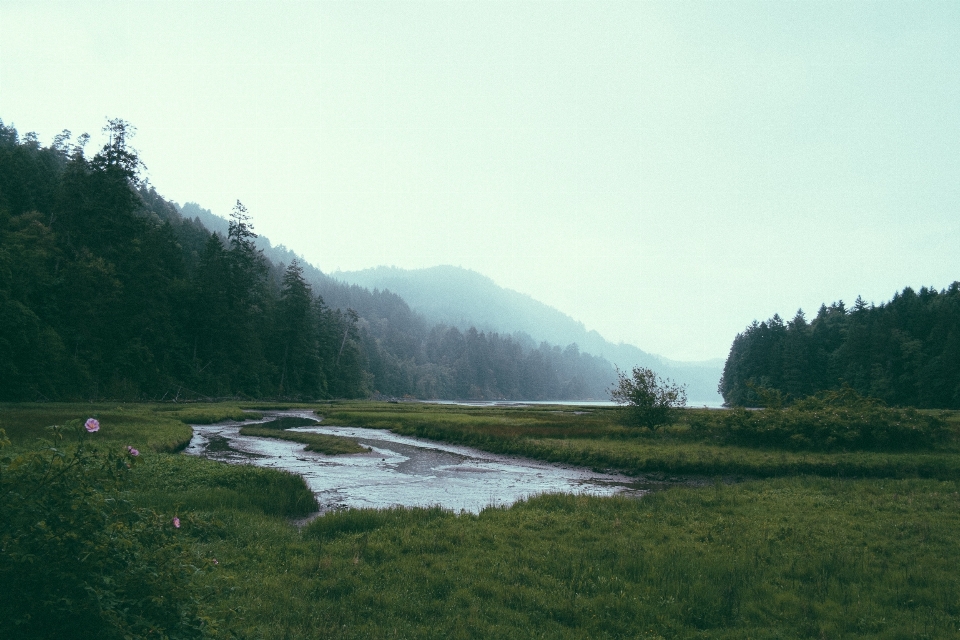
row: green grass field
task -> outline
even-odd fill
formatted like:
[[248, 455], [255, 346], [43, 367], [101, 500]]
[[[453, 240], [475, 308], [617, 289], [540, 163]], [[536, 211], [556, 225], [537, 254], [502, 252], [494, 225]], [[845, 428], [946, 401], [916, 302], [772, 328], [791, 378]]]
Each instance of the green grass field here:
[[960, 635], [960, 544], [960, 478], [955, 441], [935, 450], [899, 454], [857, 453], [815, 454], [721, 446], [697, 440], [683, 421], [656, 435], [619, 426], [612, 411], [602, 409], [579, 415], [569, 407], [484, 409], [410, 404], [334, 403], [315, 407], [326, 423], [385, 428], [494, 450], [635, 473], [696, 473], [702, 476], [741, 475], [747, 481], [672, 488], [639, 499], [543, 496], [506, 508], [490, 508], [477, 515], [457, 515], [437, 509], [352, 510], [328, 514], [300, 528], [290, 523], [316, 509], [311, 495], [300, 478], [274, 470], [226, 465], [174, 453], [190, 435], [185, 423], [242, 417], [246, 405], [149, 406], [145, 405], [1, 405], [0, 423], [13, 441], [13, 451], [27, 449], [52, 424], [94, 416], [101, 420], [102, 446], [137, 446], [147, 452], [133, 471], [130, 499], [183, 521], [178, 533], [213, 569], [197, 573], [195, 586], [222, 623], [209, 634], [252, 638], [948, 638]]
[[134, 446], [145, 452], [174, 452], [186, 447], [192, 435], [189, 424], [208, 424], [225, 420], [243, 420], [260, 418], [260, 414], [246, 410], [234, 404], [188, 405], [161, 405], [101, 403], [72, 403], [18, 404], [0, 403], [0, 429], [4, 429], [15, 447], [29, 447], [49, 434], [47, 427], [62, 424], [75, 419], [97, 418], [104, 427], [97, 440], [105, 444], [118, 444]]

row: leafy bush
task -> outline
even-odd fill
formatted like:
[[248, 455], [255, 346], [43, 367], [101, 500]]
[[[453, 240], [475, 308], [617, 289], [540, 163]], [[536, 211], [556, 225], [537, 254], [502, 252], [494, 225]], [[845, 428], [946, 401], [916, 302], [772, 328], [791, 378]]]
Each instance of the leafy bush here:
[[684, 407], [686, 403], [686, 394], [685, 387], [663, 379], [650, 369], [639, 367], [634, 367], [630, 376], [617, 368], [618, 380], [610, 391], [611, 400], [626, 407], [626, 417], [628, 422], [636, 426], [644, 426], [653, 429], [668, 423], [673, 419], [675, 409]]
[[713, 435], [725, 443], [782, 448], [794, 450], [905, 451], [931, 447], [943, 442], [950, 433], [946, 424], [940, 417], [921, 413], [914, 409], [888, 407], [881, 401], [861, 396], [848, 387], [835, 391], [823, 392], [797, 401], [784, 409], [775, 405], [756, 411], [740, 409], [719, 413], [715, 420], [698, 420], [691, 423], [692, 430]]
[[[0, 636], [5, 638], [142, 637], [192, 638], [215, 635], [217, 623], [204, 613], [194, 581], [203, 571], [202, 564], [179, 539], [180, 521], [133, 505], [125, 489], [139, 452], [132, 448], [102, 451], [92, 445], [97, 426], [90, 420], [86, 429], [77, 421], [64, 427], [52, 427], [52, 439], [46, 448], [0, 459], [0, 583], [5, 594], [0, 600]], [[64, 444], [64, 436], [76, 436], [73, 444]], [[2, 436], [0, 447], [10, 443]]]

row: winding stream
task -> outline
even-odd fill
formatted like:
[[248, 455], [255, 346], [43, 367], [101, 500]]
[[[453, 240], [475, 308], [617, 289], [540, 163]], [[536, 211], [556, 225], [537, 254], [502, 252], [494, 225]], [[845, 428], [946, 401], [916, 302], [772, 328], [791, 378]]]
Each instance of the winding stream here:
[[322, 425], [295, 428], [290, 430], [346, 436], [371, 449], [370, 453], [333, 456], [304, 451], [304, 444], [273, 439], [239, 435], [240, 427], [285, 416], [315, 419], [311, 412], [286, 411], [272, 414], [259, 421], [233, 422], [193, 426], [194, 435], [185, 453], [231, 463], [239, 463], [283, 469], [301, 475], [317, 497], [322, 512], [345, 508], [383, 508], [395, 506], [439, 506], [456, 512], [465, 511], [475, 513], [488, 506], [508, 506], [521, 499], [543, 493], [572, 493], [606, 496], [622, 493], [641, 496], [645, 491], [636, 487], [634, 478], [485, 452], [467, 447], [398, 435], [385, 430]]

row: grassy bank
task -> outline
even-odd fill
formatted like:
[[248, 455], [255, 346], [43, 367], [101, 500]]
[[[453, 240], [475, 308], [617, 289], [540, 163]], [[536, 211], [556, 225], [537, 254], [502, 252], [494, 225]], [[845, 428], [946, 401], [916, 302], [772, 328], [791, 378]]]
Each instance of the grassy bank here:
[[97, 440], [105, 445], [132, 445], [145, 452], [172, 452], [186, 447], [192, 435], [189, 424], [208, 424], [224, 420], [244, 420], [260, 418], [260, 413], [245, 411], [239, 404], [169, 405], [100, 403], [1, 403], [0, 408], [0, 428], [4, 429], [15, 448], [28, 447], [38, 440], [49, 435], [48, 426], [63, 424], [72, 419], [95, 417], [105, 427]]
[[[223, 464], [171, 453], [182, 439], [183, 416], [238, 417], [245, 405], [212, 405], [188, 409], [140, 405], [0, 406], [0, 425], [15, 433], [16, 448], [26, 448], [50, 424], [100, 413], [102, 446], [139, 446], [145, 451], [132, 471], [128, 499], [181, 523], [175, 534], [201, 569], [190, 575], [192, 593], [204, 600], [206, 616], [221, 622], [204, 627], [208, 636], [254, 638], [658, 638], [928, 638], [955, 637], [960, 626], [960, 552], [955, 533], [960, 525], [960, 480], [953, 478], [870, 478], [790, 476], [801, 460], [836, 460], [862, 454], [802, 454], [719, 446], [696, 440], [681, 423], [658, 436], [620, 427], [607, 409], [579, 415], [572, 409], [493, 409], [349, 403], [318, 408], [326, 423], [381, 427], [499, 450], [625, 470], [673, 472], [671, 457], [683, 453], [683, 464], [708, 476], [729, 455], [736, 473], [784, 476], [729, 485], [718, 482], [702, 488], [677, 487], [639, 499], [543, 496], [506, 508], [490, 508], [477, 515], [457, 515], [437, 509], [350, 510], [328, 514], [299, 529], [289, 522], [314, 510], [313, 498], [300, 478], [274, 470]], [[881, 455], [874, 463], [880, 470], [910, 475], [911, 456], [933, 456], [955, 466], [950, 447], [935, 451]]]
[[488, 509], [477, 516], [452, 514], [435, 509], [357, 510], [331, 514], [298, 531], [255, 510], [232, 507], [186, 514], [184, 529], [204, 556], [219, 559], [218, 570], [232, 588], [219, 594], [222, 614], [242, 637], [563, 638], [653, 638], [952, 637], [960, 620], [960, 580], [954, 570], [960, 554], [954, 538], [960, 517], [958, 483], [927, 480], [852, 480], [789, 478], [697, 489], [677, 488], [639, 500], [546, 495], [506, 509]]
[[[760, 478], [805, 475], [852, 477], [960, 479], [960, 458], [954, 440], [934, 449], [901, 453], [868, 451], [840, 452], [788, 451], [782, 449], [726, 445], [702, 437], [690, 428], [689, 421], [710, 411], [691, 409], [683, 413], [679, 422], [655, 433], [648, 430], [626, 427], [618, 422], [616, 408], [536, 407], [483, 408], [441, 405], [369, 403], [339, 403], [316, 409], [328, 424], [390, 429], [397, 433], [472, 446], [494, 452], [522, 455], [542, 460], [585, 466], [600, 470], [612, 469], [632, 475], [649, 474], [735, 475]], [[957, 429], [955, 415], [951, 424]]]

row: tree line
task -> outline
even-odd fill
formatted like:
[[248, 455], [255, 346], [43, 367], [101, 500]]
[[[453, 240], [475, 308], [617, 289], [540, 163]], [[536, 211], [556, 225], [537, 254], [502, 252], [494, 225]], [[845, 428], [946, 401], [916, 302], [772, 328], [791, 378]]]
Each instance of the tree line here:
[[615, 372], [607, 361], [567, 348], [533, 344], [522, 336], [503, 336], [429, 325], [394, 294], [346, 286], [326, 278], [309, 278], [313, 268], [294, 259], [288, 264], [270, 262], [255, 244], [256, 236], [249, 212], [237, 201], [225, 235], [214, 233], [181, 212], [140, 177], [143, 164], [130, 142], [134, 127], [121, 120], [111, 120], [105, 129], [109, 141], [89, 159], [84, 150], [90, 138], [63, 132], [48, 147], [0, 122], [0, 400], [130, 399], [157, 400], [233, 397], [307, 399], [366, 396], [372, 393], [455, 399], [601, 399]]
[[772, 390], [792, 399], [849, 386], [864, 396], [882, 400], [890, 405], [926, 408], [960, 408], [960, 281], [942, 290], [923, 287], [918, 292], [908, 287], [895, 295], [891, 301], [876, 306], [867, 304], [859, 297], [850, 310], [840, 301], [828, 306], [822, 305], [814, 319], [808, 323], [801, 309], [792, 320], [786, 322], [778, 315], [764, 322], [754, 322], [733, 341], [720, 384], [720, 390], [726, 404], [737, 406], [760, 406], [763, 396]]

